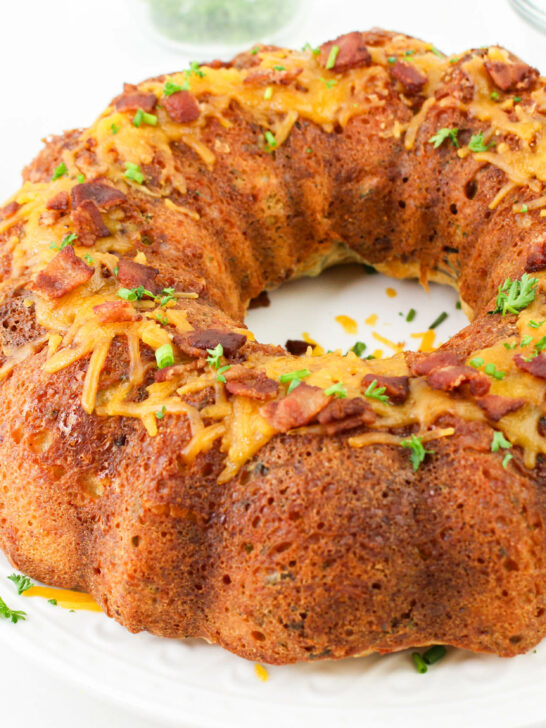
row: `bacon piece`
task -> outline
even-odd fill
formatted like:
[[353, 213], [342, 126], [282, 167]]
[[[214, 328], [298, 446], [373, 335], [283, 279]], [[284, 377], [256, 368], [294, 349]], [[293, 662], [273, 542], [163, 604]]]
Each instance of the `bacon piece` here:
[[187, 91], [178, 91], [169, 96], [163, 98], [162, 103], [172, 120], [178, 123], [186, 123], [194, 121], [200, 116], [200, 108], [194, 96]]
[[538, 70], [522, 62], [485, 61], [484, 65], [490, 77], [496, 86], [504, 91], [516, 91], [528, 90], [534, 86], [539, 76]]
[[72, 213], [72, 218], [78, 237], [78, 243], [85, 246], [92, 246], [97, 239], [110, 236], [111, 232], [104, 222], [97, 206], [92, 200], [86, 200], [79, 205]]
[[519, 369], [536, 377], [542, 379], [546, 379], [546, 352], [542, 352], [527, 362], [521, 353], [514, 356], [514, 362]]
[[458, 389], [465, 384], [469, 384], [470, 393], [475, 396], [481, 396], [487, 394], [490, 388], [490, 381], [488, 377], [481, 372], [477, 371], [471, 367], [462, 365], [463, 366], [447, 366], [433, 370], [427, 377], [427, 382], [432, 388], [447, 391], [452, 391]]
[[260, 414], [279, 432], [286, 432], [293, 428], [305, 425], [315, 418], [320, 411], [324, 409], [331, 399], [319, 387], [311, 386], [303, 382], [283, 398], [269, 403], [260, 408]]
[[158, 288], [154, 281], [159, 273], [158, 269], [142, 264], [136, 262], [126, 258], [120, 258], [118, 264], [118, 280], [122, 286], [129, 289], [133, 289], [142, 286], [153, 293], [157, 293]]
[[73, 208], [77, 208], [85, 202], [90, 200], [95, 203], [98, 208], [103, 211], [127, 201], [126, 195], [116, 188], [99, 181], [81, 183], [74, 186], [71, 191], [71, 199]]
[[61, 212], [66, 212], [69, 208], [69, 196], [67, 191], [61, 190], [45, 204], [48, 210], [53, 210]]
[[245, 77], [243, 83], [259, 86], [264, 86], [272, 84], [287, 85], [294, 82], [299, 75], [303, 72], [303, 68], [299, 68], [291, 71], [286, 70], [282, 71], [271, 69], [260, 69], [251, 73]]
[[169, 381], [179, 376], [186, 375], [193, 371], [203, 369], [206, 365], [206, 360], [202, 358], [182, 364], [173, 365], [162, 369], [156, 369], [154, 372], [154, 378], [156, 382], [160, 382]]
[[140, 320], [141, 316], [137, 313], [131, 304], [127, 301], [119, 300], [121, 301], [108, 301], [93, 307], [93, 310], [101, 323], [114, 323]]
[[215, 59], [211, 61], [203, 64], [201, 64], [214, 69], [226, 68], [230, 68], [233, 66], [232, 65], [231, 61], [226, 62], [219, 59]]
[[490, 394], [476, 399], [476, 403], [485, 411], [488, 418], [493, 421], [497, 421], [507, 414], [518, 410], [525, 404], [525, 400], [520, 398], [510, 398], [498, 395]]
[[94, 269], [86, 264], [76, 255], [72, 246], [68, 245], [60, 251], [56, 255], [43, 270], [39, 272], [32, 286], [33, 290], [50, 299], [60, 298], [88, 280], [92, 277]]
[[14, 215], [19, 209], [21, 205], [15, 201], [11, 201], [11, 202], [5, 205], [4, 207], [0, 208], [0, 220], [4, 220]]
[[302, 340], [292, 340], [288, 339], [285, 344], [285, 347], [289, 353], [298, 356], [305, 354], [309, 345], [308, 343]]
[[157, 97], [152, 93], [144, 93], [137, 92], [133, 93], [125, 93], [117, 98], [114, 104], [117, 111], [136, 111], [141, 108], [144, 112], [149, 113], [153, 111], [157, 103]]
[[410, 368], [414, 376], [425, 376], [437, 369], [449, 366], [455, 366], [460, 364], [462, 359], [452, 352], [448, 351], [438, 351], [433, 353], [419, 356], [412, 357], [409, 363]]
[[350, 398], [352, 399], [340, 398], [335, 398], [320, 412], [317, 418], [319, 423], [323, 425], [323, 429], [327, 435], [332, 435], [364, 425], [372, 424], [376, 418], [375, 413], [368, 403], [361, 397]]
[[422, 90], [428, 78], [422, 74], [417, 68], [411, 64], [401, 61], [396, 61], [391, 70], [392, 76], [401, 83], [405, 91], [409, 94], [417, 94]]
[[180, 349], [185, 353], [191, 356], [201, 356], [205, 353], [207, 349], [214, 349], [218, 344], [222, 344], [224, 356], [230, 357], [234, 356], [241, 347], [248, 341], [245, 335], [225, 330], [215, 329], [204, 329], [180, 335], [175, 335], [175, 340]]
[[546, 268], [546, 240], [538, 240], [533, 243], [530, 248], [527, 257], [525, 268], [525, 272], [535, 272]]
[[364, 376], [362, 380], [362, 386], [367, 387], [376, 379], [378, 387], [385, 387], [385, 393], [394, 404], [401, 404], [405, 402], [409, 393], [409, 377], [405, 376], [384, 376], [371, 373]]
[[261, 371], [256, 371], [236, 364], [224, 373], [226, 380], [226, 388], [229, 393], [236, 395], [241, 395], [255, 400], [264, 401], [275, 398], [278, 393], [279, 386], [276, 381], [266, 376], [265, 372]]
[[372, 60], [371, 56], [365, 44], [361, 32], [354, 31], [340, 36], [334, 40], [325, 43], [320, 46], [320, 53], [319, 62], [325, 67], [331, 50], [334, 45], [338, 46], [339, 50], [332, 70], [339, 72], [343, 72], [353, 68], [370, 65]]
[[250, 300], [248, 307], [249, 310], [265, 307], [269, 307], [271, 302], [268, 295], [268, 292], [264, 290], [257, 296]]

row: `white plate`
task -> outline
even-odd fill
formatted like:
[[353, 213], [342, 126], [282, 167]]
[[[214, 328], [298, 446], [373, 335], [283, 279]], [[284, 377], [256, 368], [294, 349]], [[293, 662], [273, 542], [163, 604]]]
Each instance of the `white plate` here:
[[[0, 639], [86, 690], [93, 690], [148, 717], [152, 725], [172, 725], [195, 728], [233, 727], [244, 728], [375, 726], [385, 727], [439, 725], [446, 727], [466, 725], [502, 728], [524, 728], [546, 719], [546, 647], [510, 660], [450, 649], [446, 658], [423, 675], [415, 673], [409, 653], [269, 668], [269, 681], [259, 682], [253, 664], [199, 640], [165, 640], [146, 634], [132, 635], [102, 614], [81, 612], [71, 613], [37, 598], [19, 597], [5, 577], [14, 570], [0, 555], [0, 594], [12, 608], [25, 609], [29, 619], [16, 625], [1, 620]], [[443, 309], [450, 316], [437, 330], [442, 341], [465, 324], [464, 314], [455, 309], [456, 293], [433, 285], [429, 295], [414, 282], [396, 282], [379, 275], [363, 275], [360, 268], [353, 266], [326, 272], [319, 280], [294, 281], [272, 296], [272, 307], [249, 312], [248, 324], [262, 340], [281, 343], [287, 338], [300, 338], [304, 330], [327, 348], [349, 348], [357, 339], [367, 342], [369, 351], [388, 348], [372, 338], [372, 327], [363, 322], [372, 313], [380, 314], [374, 330], [393, 341], [405, 341], [414, 348], [419, 342], [409, 334], [424, 331]], [[356, 319], [360, 333], [348, 336], [333, 318], [341, 313]], [[412, 307], [418, 311], [415, 320], [408, 325], [398, 312], [406, 313]], [[399, 294], [390, 299], [385, 288], [393, 287]]]

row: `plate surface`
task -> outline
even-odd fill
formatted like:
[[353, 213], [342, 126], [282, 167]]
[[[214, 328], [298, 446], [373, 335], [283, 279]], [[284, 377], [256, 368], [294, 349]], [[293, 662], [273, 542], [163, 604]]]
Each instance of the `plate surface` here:
[[[409, 652], [331, 662], [268, 668], [269, 681], [259, 682], [253, 664], [199, 640], [180, 641], [159, 639], [147, 634], [132, 635], [102, 614], [82, 612], [70, 613], [41, 599], [18, 596], [5, 577], [13, 571], [4, 557], [0, 555], [0, 594], [12, 608], [25, 609], [29, 619], [16, 625], [0, 622], [0, 640], [88, 690], [92, 690], [149, 718], [150, 724], [197, 728], [233, 726], [244, 728], [360, 726], [420, 726], [430, 721], [444, 726], [481, 725], [509, 728], [537, 725], [546, 713], [544, 686], [546, 678], [546, 647], [510, 660], [450, 649], [446, 658], [421, 676], [414, 671]], [[397, 282], [379, 275], [365, 275], [357, 265], [327, 271], [317, 280], [294, 281], [272, 295], [272, 306], [250, 312], [247, 322], [259, 339], [282, 344], [288, 338], [301, 338], [304, 331], [326, 348], [349, 348], [357, 339], [367, 343], [367, 353], [381, 348], [388, 356], [390, 347], [373, 336], [373, 332], [395, 343], [405, 341], [407, 347], [416, 348], [421, 340], [410, 335], [424, 331], [443, 310], [450, 315], [437, 329], [436, 345], [466, 324], [463, 313], [455, 308], [456, 293], [434, 285], [428, 294], [415, 282]], [[334, 317], [348, 315], [357, 322], [358, 333], [348, 335]], [[411, 307], [418, 313], [412, 323], [406, 323], [405, 316]], [[379, 317], [374, 327], [364, 321], [374, 313]]]

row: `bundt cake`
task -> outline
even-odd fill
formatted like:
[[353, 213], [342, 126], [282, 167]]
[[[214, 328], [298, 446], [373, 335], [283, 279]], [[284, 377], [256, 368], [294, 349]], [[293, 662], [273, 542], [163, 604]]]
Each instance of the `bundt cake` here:
[[[20, 570], [46, 583], [90, 592], [108, 615], [127, 627], [169, 637], [202, 637], [247, 658], [273, 663], [341, 657], [440, 643], [508, 656], [527, 651], [546, 634], [546, 417], [546, 92], [538, 72], [498, 46], [450, 56], [408, 35], [374, 30], [349, 33], [321, 46], [295, 51], [259, 45], [228, 63], [216, 61], [126, 87], [90, 128], [53, 137], [24, 173], [24, 185], [0, 211], [0, 389], [0, 546]], [[472, 323], [433, 354], [405, 352], [385, 361], [309, 349], [300, 356], [257, 342], [242, 321], [250, 299], [294, 276], [312, 275], [343, 260], [363, 262], [391, 275], [456, 285]]]

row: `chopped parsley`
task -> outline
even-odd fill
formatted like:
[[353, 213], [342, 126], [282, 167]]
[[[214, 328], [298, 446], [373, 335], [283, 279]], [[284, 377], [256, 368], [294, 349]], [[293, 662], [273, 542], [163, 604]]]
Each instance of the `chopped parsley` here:
[[277, 142], [275, 138], [275, 137], [271, 131], [267, 130], [264, 134], [265, 141], [266, 143], [266, 147], [267, 151], [271, 151], [277, 147]]
[[155, 417], [160, 420], [163, 419], [166, 413], [166, 407], [162, 405], [161, 409], [155, 412]]
[[285, 66], [279, 65], [275, 65], [274, 67], [273, 65], [273, 70], [279, 71], [281, 72], [286, 70]]
[[87, 253], [84, 255], [84, 259], [91, 265], [95, 265], [95, 261], [90, 254]]
[[130, 162], [125, 162], [125, 166], [126, 170], [124, 173], [125, 177], [139, 184], [143, 183], [145, 178], [143, 174], [140, 169], [138, 164]]
[[491, 452], [498, 452], [500, 448], [504, 449], [508, 449], [512, 447], [512, 444], [504, 436], [502, 432], [498, 431], [494, 431], [491, 443]]
[[495, 364], [490, 362], [491, 363], [487, 363], [484, 370], [486, 374], [498, 380], [504, 379], [506, 375], [506, 372], [501, 371], [497, 369]]
[[526, 214], [529, 210], [529, 208], [527, 204], [522, 204], [521, 208], [517, 211], [522, 214]]
[[499, 93], [496, 91], [492, 91], [490, 94], [490, 98], [495, 101], [499, 99], [500, 97]]
[[338, 45], [333, 45], [330, 50], [327, 61], [324, 67], [328, 70], [333, 69], [340, 49]]
[[342, 382], [338, 382], [325, 389], [324, 390], [324, 394], [328, 396], [332, 396], [333, 395], [340, 398], [347, 398], [347, 391], [345, 387]]
[[316, 47], [312, 47], [310, 43], [308, 42], [302, 47], [302, 51], [310, 51], [312, 54], [317, 55], [320, 53], [320, 48]]
[[413, 49], [409, 49], [404, 52], [404, 56], [407, 57], [415, 54], [416, 51]]
[[541, 327], [545, 322], [546, 324], [546, 320], [543, 320], [539, 322], [537, 322], [533, 320], [532, 320], [530, 321], [529, 322], [529, 326], [532, 328], [537, 329]]
[[214, 348], [206, 350], [209, 355], [206, 360], [213, 368], [218, 369], [220, 368], [221, 364], [220, 360], [224, 354], [223, 345], [219, 342]]
[[254, 47], [250, 52], [251, 55], [255, 55], [259, 52], [260, 48], [261, 47]]
[[516, 346], [516, 342], [508, 343], [510, 342], [503, 342], [503, 345], [505, 349], [509, 350], [513, 350]]
[[224, 375], [224, 372], [230, 369], [231, 365], [227, 364], [229, 365], [225, 365], [218, 368], [216, 378], [217, 381], [225, 384], [226, 383], [226, 379]]
[[335, 85], [337, 84], [337, 80], [333, 79], [327, 79], [320, 77], [320, 81], [325, 84], [328, 89], [330, 89]]
[[54, 605], [52, 606], [57, 606], [58, 603], [56, 599], [52, 598], [47, 600], [49, 604]]
[[533, 341], [533, 337], [530, 335], [526, 335], [522, 337], [520, 344], [520, 348], [522, 348], [529, 345]]
[[538, 352], [542, 352], [546, 347], [546, 336], [544, 336], [535, 344], [535, 348]]
[[474, 357], [471, 361], [470, 359], [469, 365], [475, 368], [478, 368], [484, 365], [484, 359], [480, 356], [476, 357]]
[[24, 621], [27, 615], [24, 611], [18, 610], [13, 610], [8, 607], [4, 601], [0, 597], [0, 617], [10, 620], [12, 623], [16, 624], [19, 620]]
[[190, 66], [189, 71], [185, 72], [191, 75], [193, 74], [194, 75], [202, 78], [206, 75], [201, 69], [201, 68], [200, 64], [196, 61], [192, 61], [191, 63], [190, 61]]
[[356, 356], [361, 357], [364, 352], [367, 348], [365, 343], [361, 341], [357, 341], [351, 348], [350, 350], [356, 354]]
[[498, 289], [498, 293], [496, 301], [496, 307], [491, 313], [500, 313], [504, 316], [508, 313], [517, 314], [533, 302], [535, 298], [538, 283], [538, 279], [530, 277], [527, 273], [524, 273], [521, 278], [513, 281], [508, 277], [502, 285]]
[[472, 135], [468, 145], [469, 150], [477, 153], [486, 151], [496, 144], [495, 140], [488, 144], [485, 144], [482, 133], [481, 131], [476, 134]]
[[522, 101], [522, 97], [520, 96], [514, 96], [513, 99], [514, 104], [520, 103]]
[[412, 308], [411, 308], [406, 316], [406, 322], [412, 322], [414, 319], [416, 315], [416, 310]]
[[429, 327], [430, 331], [436, 328], [448, 318], [448, 316], [447, 312], [442, 312], [431, 324]]
[[[175, 290], [172, 286], [168, 288], [163, 288], [161, 297], [159, 297], [159, 302], [160, 306], [164, 306], [171, 301], [176, 299]], [[158, 297], [155, 298], [158, 300]]]
[[55, 169], [52, 177], [52, 181], [54, 181], [63, 176], [69, 175], [68, 174], [68, 170], [65, 163], [63, 161], [62, 163], [58, 165]]
[[11, 581], [13, 582], [17, 589], [17, 593], [20, 595], [24, 592], [31, 588], [34, 584], [29, 577], [21, 574], [16, 574], [14, 573], [7, 577]]
[[310, 370], [306, 369], [301, 369], [290, 372], [284, 373], [280, 375], [279, 379], [281, 383], [290, 383], [287, 392], [288, 394], [294, 389], [301, 384], [302, 379], [306, 378], [311, 374]]
[[385, 394], [386, 386], [380, 387], [378, 385], [377, 379], [374, 379], [367, 388], [364, 393], [366, 397], [380, 401], [386, 404], [390, 404], [389, 397]]
[[411, 438], [400, 441], [401, 446], [410, 449], [410, 460], [414, 473], [419, 469], [420, 465], [424, 460], [427, 454], [433, 454], [434, 451], [425, 449], [422, 443], [422, 437], [418, 437], [412, 434]]
[[168, 344], [164, 344], [158, 348], [155, 352], [155, 356], [157, 364], [159, 369], [165, 368], [174, 364], [174, 354], [173, 350], [172, 345]]
[[167, 325], [169, 323], [169, 319], [163, 314], [159, 312], [157, 313], [156, 314], [156, 319], [159, 323], [163, 325]]
[[396, 56], [390, 56], [387, 58], [387, 62], [392, 65], [393, 64], [395, 64], [397, 60]]
[[459, 147], [458, 135], [459, 129], [457, 128], [450, 128], [444, 127], [429, 139], [429, 143], [432, 144], [435, 149], [441, 146], [446, 139], [450, 139], [453, 146]]
[[81, 173], [77, 175], [77, 183], [81, 184], [85, 182], [85, 175]]
[[311, 146], [310, 148], [309, 146], [306, 150], [306, 154], [311, 154], [312, 152]]
[[54, 250], [62, 250], [68, 246], [73, 244], [76, 240], [78, 236], [75, 233], [64, 235], [62, 242], [58, 247], [53, 241], [49, 247]]
[[142, 285], [132, 289], [124, 288], [118, 289], [117, 296], [127, 301], [131, 301], [140, 300], [145, 296], [155, 299], [156, 298], [154, 294], [143, 286]]
[[112, 134], [117, 134], [120, 128], [120, 126], [114, 123], [112, 123], [110, 129], [111, 127]]
[[158, 119], [156, 115], [146, 112], [142, 109], [138, 109], [133, 118], [132, 122], [135, 127], [141, 127], [142, 123], [153, 126], [157, 126]]

